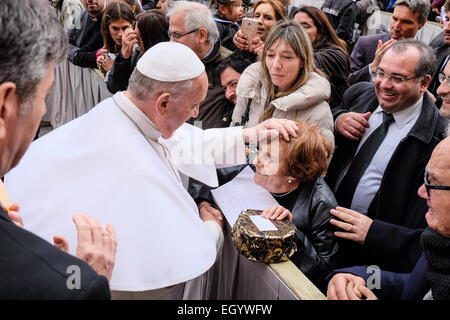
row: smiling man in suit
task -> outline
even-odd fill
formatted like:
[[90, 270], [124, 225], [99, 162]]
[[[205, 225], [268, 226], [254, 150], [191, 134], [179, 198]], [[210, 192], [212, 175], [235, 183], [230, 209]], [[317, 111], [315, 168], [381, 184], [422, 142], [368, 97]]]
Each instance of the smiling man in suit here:
[[376, 264], [383, 268], [404, 272], [409, 272], [414, 265], [420, 253], [419, 241], [421, 229], [426, 226], [424, 216], [427, 209], [426, 201], [417, 196], [416, 190], [422, 185], [425, 166], [436, 144], [443, 139], [448, 120], [441, 116], [430, 98], [425, 94], [436, 64], [435, 56], [429, 47], [417, 40], [408, 39], [398, 41], [385, 52], [376, 70], [374, 83], [359, 83], [349, 88], [345, 94], [341, 108], [332, 111], [336, 121], [336, 149], [329, 167], [327, 181], [335, 194], [339, 207], [331, 213], [338, 218], [330, 221], [341, 229], [335, 235], [343, 239], [339, 248], [342, 255], [342, 264], [347, 265]]

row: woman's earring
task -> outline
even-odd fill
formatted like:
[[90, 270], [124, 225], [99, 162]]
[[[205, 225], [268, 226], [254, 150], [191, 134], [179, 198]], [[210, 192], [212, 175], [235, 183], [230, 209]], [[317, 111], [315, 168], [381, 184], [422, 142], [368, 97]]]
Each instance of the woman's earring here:
[[289, 178], [287, 182], [290, 184], [292, 183], [292, 180]]

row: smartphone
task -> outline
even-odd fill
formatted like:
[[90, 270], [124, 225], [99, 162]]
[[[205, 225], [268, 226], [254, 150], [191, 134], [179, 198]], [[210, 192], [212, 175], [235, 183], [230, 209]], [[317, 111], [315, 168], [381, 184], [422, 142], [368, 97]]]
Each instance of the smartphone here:
[[241, 29], [243, 33], [245, 33], [249, 42], [254, 38], [257, 36], [257, 28], [258, 20], [250, 18], [243, 18], [242, 21]]

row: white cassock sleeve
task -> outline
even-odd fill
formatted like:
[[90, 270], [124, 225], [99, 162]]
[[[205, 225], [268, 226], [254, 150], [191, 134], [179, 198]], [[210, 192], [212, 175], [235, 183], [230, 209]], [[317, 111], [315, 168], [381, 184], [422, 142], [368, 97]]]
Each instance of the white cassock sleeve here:
[[214, 221], [210, 220], [209, 220], [204, 221], [204, 222], [212, 234], [216, 242], [216, 259], [221, 253], [224, 241], [224, 237], [222, 229], [219, 225], [219, 224]]
[[170, 139], [162, 141], [170, 151], [172, 159], [179, 170], [186, 175], [213, 187], [218, 187], [218, 182], [216, 168], [233, 166], [246, 163], [245, 144], [242, 131], [244, 127], [236, 127], [222, 128], [203, 130], [188, 124], [183, 124]]

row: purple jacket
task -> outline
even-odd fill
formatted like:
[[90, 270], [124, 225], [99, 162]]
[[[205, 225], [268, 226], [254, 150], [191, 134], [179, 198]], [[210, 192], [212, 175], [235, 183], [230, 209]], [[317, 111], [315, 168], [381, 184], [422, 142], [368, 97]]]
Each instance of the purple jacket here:
[[390, 39], [390, 34], [388, 33], [383, 34], [379, 34], [364, 36], [360, 37], [357, 42], [351, 54], [350, 60], [351, 66], [351, 72], [349, 76], [349, 84], [351, 85], [360, 82], [366, 81], [370, 82], [372, 80], [368, 65], [373, 61], [378, 44], [379, 39], [384, 43]]

